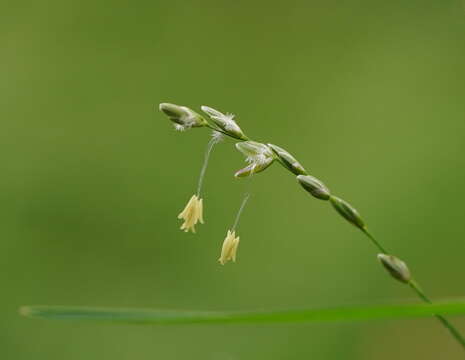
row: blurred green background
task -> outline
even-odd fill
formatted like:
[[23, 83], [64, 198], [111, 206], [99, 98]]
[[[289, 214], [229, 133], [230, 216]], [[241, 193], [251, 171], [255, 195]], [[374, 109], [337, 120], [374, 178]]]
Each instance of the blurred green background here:
[[[161, 102], [174, 102], [198, 109], [203, 104], [237, 114], [237, 121], [251, 138], [275, 143], [290, 150], [312, 174], [322, 179], [334, 192], [354, 204], [386, 247], [408, 262], [418, 279], [434, 299], [465, 295], [464, 273], [465, 227], [463, 223], [465, 126], [465, 9], [463, 1], [396, 0], [308, 1], [6, 1], [0, 5], [1, 198], [0, 263], [1, 296], [0, 353], [4, 359], [87, 359], [197, 359], [201, 360], [304, 359], [459, 359], [463, 351], [434, 319], [264, 326], [191, 326], [156, 327], [116, 326], [32, 320], [17, 316], [17, 307], [27, 304], [76, 305], [186, 309], [276, 309], [410, 301], [416, 298], [407, 288], [389, 278], [377, 263], [375, 248], [354, 228], [347, 224], [326, 204], [312, 198], [277, 164], [251, 181], [235, 180], [232, 175], [245, 161], [228, 140], [214, 150], [205, 181], [204, 193], [206, 225], [200, 226], [197, 235], [181, 233], [176, 216], [194, 192], [209, 131], [200, 129], [178, 134], [164, 115], [153, 109]], [[235, 216], [243, 194], [250, 186], [253, 195], [237, 230], [241, 238], [237, 263], [220, 266], [217, 262], [222, 241]], [[453, 321], [465, 332], [465, 320], [458, 318]]]

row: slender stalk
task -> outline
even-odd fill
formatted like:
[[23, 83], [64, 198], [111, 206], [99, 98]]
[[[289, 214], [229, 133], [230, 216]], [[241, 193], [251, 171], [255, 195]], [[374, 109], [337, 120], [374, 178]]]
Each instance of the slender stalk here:
[[378, 249], [381, 253], [387, 254], [388, 253], [385, 249], [375, 238], [368, 230], [369, 229], [365, 228], [362, 230], [366, 235]]
[[250, 193], [246, 193], [246, 194], [243, 200], [236, 216], [235, 221], [232, 227], [232, 231], [234, 231], [237, 226], [240, 219], [240, 217], [244, 209], [246, 204], [250, 197]]
[[[465, 350], [465, 340], [458, 330], [445, 318], [441, 315], [435, 313], [435, 316], [459, 343]], [[409, 285], [420, 298], [425, 302], [429, 304], [434, 303], [430, 299], [424, 292], [418, 284], [413, 280], [409, 281]]]
[[200, 197], [201, 188], [202, 188], [203, 181], [207, 167], [210, 155], [213, 148], [217, 141], [214, 137], [208, 143], [207, 148], [205, 152], [204, 162], [203, 163], [199, 178], [197, 192], [197, 196]]

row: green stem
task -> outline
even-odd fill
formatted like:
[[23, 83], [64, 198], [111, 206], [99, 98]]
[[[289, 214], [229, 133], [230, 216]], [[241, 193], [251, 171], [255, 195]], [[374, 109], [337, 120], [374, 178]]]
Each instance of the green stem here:
[[[459, 343], [465, 350], [465, 340], [458, 330], [445, 318], [442, 315], [436, 314], [434, 315], [443, 325]], [[423, 291], [417, 283], [412, 279], [408, 284], [421, 299], [428, 304], [432, 304], [431, 300]]]
[[386, 254], [388, 253], [385, 249], [375, 238], [368, 230], [369, 229], [365, 228], [362, 230], [364, 233], [372, 242], [378, 249], [381, 253]]

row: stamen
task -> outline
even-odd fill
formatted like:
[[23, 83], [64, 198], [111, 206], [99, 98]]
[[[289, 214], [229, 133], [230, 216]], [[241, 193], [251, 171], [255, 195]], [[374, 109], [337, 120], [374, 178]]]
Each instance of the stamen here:
[[205, 153], [204, 160], [201, 170], [199, 180], [198, 182], [197, 195], [200, 199], [200, 194], [203, 182], [210, 156], [211, 153], [213, 149], [214, 145], [221, 141], [221, 137], [215, 136], [213, 136], [208, 143]]
[[243, 199], [235, 220], [234, 224], [232, 228], [232, 231], [236, 231], [235, 230], [238, 224], [242, 213], [244, 209], [246, 204], [250, 197], [250, 193], [246, 193]]

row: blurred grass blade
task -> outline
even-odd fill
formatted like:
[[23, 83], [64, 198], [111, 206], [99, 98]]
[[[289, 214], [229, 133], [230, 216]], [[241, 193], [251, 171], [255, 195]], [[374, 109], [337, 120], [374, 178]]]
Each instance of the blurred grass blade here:
[[230, 312], [183, 311], [169, 310], [100, 308], [84, 307], [44, 306], [28, 306], [20, 308], [20, 313], [24, 316], [36, 318], [60, 320], [75, 320], [135, 324], [197, 324], [272, 323], [316, 322], [339, 321], [355, 321], [373, 319], [383, 319], [429, 317], [436, 314], [449, 315], [465, 315], [465, 300], [432, 304], [416, 304], [394, 305], [346, 307], [319, 309], [295, 310], [266, 311]]

